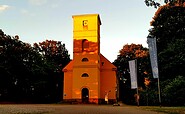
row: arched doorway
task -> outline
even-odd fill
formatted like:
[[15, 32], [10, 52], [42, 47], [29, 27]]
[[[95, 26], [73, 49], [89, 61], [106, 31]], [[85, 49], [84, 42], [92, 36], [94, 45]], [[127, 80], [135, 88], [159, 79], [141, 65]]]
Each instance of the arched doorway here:
[[89, 101], [89, 90], [87, 88], [83, 88], [82, 91], [82, 103], [88, 103]]

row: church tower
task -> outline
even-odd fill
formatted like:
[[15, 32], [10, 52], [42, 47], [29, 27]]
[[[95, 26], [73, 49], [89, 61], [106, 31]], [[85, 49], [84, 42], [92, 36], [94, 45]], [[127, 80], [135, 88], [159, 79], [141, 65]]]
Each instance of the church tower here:
[[73, 51], [73, 57], [74, 61], [73, 68], [73, 82], [77, 82], [73, 84], [73, 98], [77, 98], [81, 97], [81, 90], [82, 92], [82, 99], [83, 101], [92, 100], [95, 102], [97, 102], [100, 95], [100, 81], [99, 83], [100, 77], [100, 28], [101, 22], [98, 14], [90, 14], [88, 15], [79, 15], [73, 16], [73, 24], [74, 22], [73, 29], [73, 40], [74, 44]]
[[[116, 85], [115, 74], [115, 66], [112, 65], [104, 56], [100, 54], [100, 27], [101, 23], [100, 18], [98, 14], [88, 14], [84, 15], [74, 15], [73, 18], [73, 61], [72, 61], [63, 69], [64, 73], [64, 100], [66, 99], [70, 99], [73, 101], [87, 103], [99, 103], [103, 99], [104, 101], [105, 94], [107, 94], [106, 90], [106, 88], [108, 88], [107, 91], [111, 91], [113, 92], [109, 95], [112, 96], [114, 100], [115, 98], [115, 89]], [[108, 71], [110, 70], [106, 70], [107, 74], [106, 74], [103, 68], [106, 68], [105, 64], [107, 64], [107, 68], [110, 69], [113, 74]], [[105, 79], [106, 75], [109, 74], [109, 78]], [[111, 82], [106, 82], [106, 81], [110, 81]], [[104, 86], [109, 86], [107, 87], [103, 87]], [[112, 87], [110, 88], [109, 87], [110, 85]], [[113, 79], [113, 84], [112, 82]]]

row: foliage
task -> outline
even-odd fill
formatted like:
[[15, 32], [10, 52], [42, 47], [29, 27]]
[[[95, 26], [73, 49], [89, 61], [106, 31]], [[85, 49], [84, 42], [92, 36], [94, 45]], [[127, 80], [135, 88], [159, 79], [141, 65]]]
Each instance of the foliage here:
[[45, 41], [38, 43], [40, 44], [34, 43], [34, 49], [36, 50], [43, 55], [43, 57], [47, 59], [49, 61], [55, 64], [56, 66], [57, 64], [57, 67], [56, 72], [61, 72], [62, 70], [60, 69], [64, 68], [65, 64], [66, 66], [70, 60], [70, 57], [66, 48], [65, 49], [65, 44], [62, 44], [61, 41], [45, 40], [47, 41]]
[[53, 92], [52, 97], [57, 99], [55, 100], [57, 101], [61, 101], [63, 97], [63, 79], [64, 73], [63, 75], [62, 69], [69, 63], [70, 59], [70, 57], [66, 48], [65, 49], [65, 44], [62, 44], [61, 41], [46, 40], [46, 41], [41, 42], [37, 44], [38, 43], [34, 43], [34, 50], [35, 50], [41, 54], [46, 60], [49, 64], [52, 69], [49, 73], [52, 77], [50, 77], [50, 85], [48, 89], [52, 94]]
[[131, 90], [130, 77], [129, 70], [129, 66], [128, 61], [135, 59], [137, 59], [138, 79], [138, 84], [141, 88], [145, 87], [144, 82], [144, 77], [149, 77], [151, 74], [149, 70], [149, 65], [150, 67], [149, 60], [149, 56], [148, 49], [143, 47], [142, 45], [138, 44], [139, 45], [133, 44], [129, 45], [127, 44], [123, 46], [123, 48], [118, 52], [120, 53], [117, 58], [113, 63], [117, 67], [118, 73], [117, 71], [117, 76], [119, 80], [119, 85], [120, 100], [122, 100], [126, 103], [132, 104], [136, 101], [132, 100], [134, 99], [135, 90]]
[[[184, 100], [185, 92], [184, 94], [185, 88], [185, 78], [182, 76], [177, 76], [176, 78], [172, 79], [168, 79], [164, 81], [161, 81], [160, 85], [161, 91], [161, 95], [162, 105], [165, 106], [184, 106], [185, 104], [185, 98]], [[150, 106], [159, 105], [158, 98], [159, 100], [158, 95], [157, 80], [153, 80], [151, 85], [153, 84], [153, 86], [151, 86], [147, 87], [146, 89], [141, 91], [140, 94], [140, 104], [143, 105], [148, 105]]]
[[159, 54], [160, 61], [159, 61], [161, 72], [160, 70], [161, 76], [161, 80], [172, 79], [175, 77], [173, 76], [180, 75], [185, 76], [184, 67], [185, 69], [185, 48], [184, 50], [185, 39], [178, 39], [172, 43], [169, 43], [166, 49], [165, 49], [160, 53]]
[[151, 87], [147, 87], [147, 88], [141, 91], [140, 92], [140, 105], [154, 106], [159, 105], [158, 96], [157, 82], [156, 84], [155, 82], [155, 86]]
[[180, 6], [170, 6], [166, 5], [159, 8], [159, 9], [156, 13], [151, 23], [151, 24], [153, 27], [153, 28], [149, 30], [149, 36], [147, 37], [156, 37], [157, 39], [157, 48], [159, 61], [159, 66], [160, 76], [161, 80], [164, 80], [168, 78], [174, 79], [174, 76], [180, 75], [184, 76], [185, 75], [185, 71], [184, 73], [183, 70], [185, 67], [185, 48], [183, 48], [185, 41], [184, 36], [185, 38], [185, 8]]
[[0, 64], [0, 68], [2, 72], [1, 77], [1, 87], [2, 91], [1, 96], [6, 98], [3, 99], [10, 99], [15, 100], [26, 99], [30, 95], [32, 91], [32, 87], [34, 86], [35, 79], [40, 78], [35, 76], [38, 75], [46, 73], [46, 72], [42, 67], [43, 63], [44, 63], [39, 53], [33, 51], [31, 45], [28, 44], [21, 41], [20, 41], [18, 36], [13, 37], [6, 35], [1, 31], [1, 36], [0, 40], [1, 50], [0, 58], [1, 58]]
[[[184, 45], [185, 41], [184, 36], [185, 38], [185, 11], [184, 4], [183, 6], [184, 1], [177, 1], [180, 3], [168, 4], [163, 6], [158, 9], [152, 21], [151, 22], [151, 26], [153, 26], [153, 28], [149, 30], [149, 35], [147, 36], [152, 38], [156, 37], [157, 41], [158, 60], [159, 68], [159, 73], [161, 89], [161, 94], [162, 104], [165, 105], [185, 105], [184, 101], [185, 101], [183, 96], [185, 96], [183, 91], [184, 91], [185, 86], [184, 85], [184, 80], [185, 72], [183, 71], [185, 67], [185, 50]], [[153, 89], [155, 88], [151, 88], [149, 89]]]
[[[40, 102], [40, 103], [57, 101], [61, 100], [62, 82], [62, 67], [64, 67], [70, 59], [64, 46], [62, 47], [66, 51], [62, 50], [56, 54], [56, 56], [53, 55], [49, 55], [50, 53], [47, 55], [52, 59], [49, 59], [43, 55], [42, 55], [40, 51], [38, 51], [38, 48], [33, 47], [29, 44], [21, 41], [18, 36], [12, 37], [8, 35], [4, 34], [4, 33], [1, 29], [0, 32], [0, 73], [1, 71], [0, 80], [0, 101], [26, 102]], [[67, 59], [62, 59], [65, 58], [63, 54], [67, 54], [65, 56], [69, 58]], [[63, 63], [63, 66], [59, 65]], [[63, 56], [58, 56], [61, 55]]]
[[168, 105], [179, 106], [177, 105], [181, 106], [185, 105], [185, 97], [184, 99], [185, 93], [184, 94], [185, 88], [185, 77], [181, 76], [177, 76], [175, 79], [171, 80], [167, 80], [163, 82], [162, 91], [163, 100], [163, 104]]
[[[156, 8], [160, 7], [160, 3], [156, 1], [160, 1], [158, 0], [146, 0], [144, 1], [147, 6], [154, 6], [152, 7]], [[166, 4], [171, 5], [178, 4], [179, 5], [183, 5], [185, 1], [185, 0], [164, 0], [163, 2]]]
[[144, 1], [147, 6], [154, 6], [154, 8], [156, 8], [160, 6], [160, 3], [159, 3], [154, 0], [146, 0]]

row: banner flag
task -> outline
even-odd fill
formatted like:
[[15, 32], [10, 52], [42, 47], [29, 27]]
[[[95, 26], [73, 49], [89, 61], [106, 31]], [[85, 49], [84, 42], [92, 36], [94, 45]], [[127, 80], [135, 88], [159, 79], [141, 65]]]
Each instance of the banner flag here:
[[136, 60], [133, 60], [129, 61], [129, 63], [130, 74], [131, 82], [131, 89], [133, 89], [137, 88], [137, 73], [136, 64]]
[[156, 38], [147, 38], [148, 47], [149, 47], [150, 58], [152, 70], [153, 76], [154, 78], [158, 78], [159, 77], [158, 74], [158, 70], [157, 55], [157, 51], [156, 42]]

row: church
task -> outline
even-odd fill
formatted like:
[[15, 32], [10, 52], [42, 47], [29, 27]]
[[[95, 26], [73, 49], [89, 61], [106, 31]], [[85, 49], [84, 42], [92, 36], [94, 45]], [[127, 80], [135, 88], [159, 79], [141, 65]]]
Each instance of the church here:
[[[72, 16], [73, 20], [73, 60], [67, 65], [63, 68], [64, 76], [64, 87], [63, 91], [64, 95], [63, 98], [64, 102], [87, 103], [101, 104], [106, 103], [115, 103], [116, 101], [117, 84], [116, 71], [116, 67], [107, 59], [100, 53], [100, 27], [101, 23], [100, 16], [97, 14], [86, 14], [84, 15], [76, 15]], [[101, 43], [105, 43], [107, 42], [103, 42]]]

